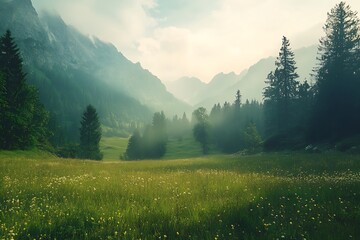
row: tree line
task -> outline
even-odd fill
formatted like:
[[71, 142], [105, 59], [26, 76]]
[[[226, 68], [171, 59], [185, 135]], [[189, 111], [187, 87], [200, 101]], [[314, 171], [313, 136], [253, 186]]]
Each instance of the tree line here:
[[[208, 153], [212, 145], [227, 153], [233, 153], [241, 151], [254, 152], [262, 150], [290, 150], [303, 149], [311, 144], [328, 144], [333, 145], [345, 139], [360, 136], [360, 48], [359, 19], [354, 11], [344, 2], [340, 2], [329, 12], [324, 28], [325, 36], [321, 38], [318, 50], [318, 62], [313, 71], [313, 79], [309, 83], [305, 78], [300, 82], [294, 54], [289, 41], [284, 35], [278, 57], [275, 62], [275, 69], [269, 73], [266, 79], [266, 86], [263, 92], [264, 104], [253, 101], [242, 104], [240, 91], [237, 91], [234, 103], [215, 104], [209, 115], [206, 109], [201, 107], [193, 112], [191, 124], [183, 125], [187, 131], [183, 128], [182, 133], [192, 131], [194, 137], [200, 144], [204, 154]], [[177, 116], [173, 121], [178, 121]]]
[[268, 149], [289, 149], [312, 143], [322, 143], [335, 144], [344, 139], [354, 137], [360, 133], [360, 50], [359, 19], [356, 12], [352, 11], [349, 5], [344, 2], [340, 2], [330, 12], [324, 27], [325, 36], [320, 39], [320, 44], [318, 48], [318, 64], [313, 70], [314, 83], [310, 84], [306, 81], [300, 82], [296, 69], [295, 57], [287, 38], [283, 36], [282, 45], [278, 57], [275, 63], [276, 68], [267, 76], [267, 86], [264, 91], [264, 108], [266, 135], [267, 140], [264, 147]]
[[[137, 129], [131, 137], [124, 158], [132, 159], [161, 158], [166, 153], [167, 143], [170, 138], [182, 139], [190, 134], [199, 143], [204, 154], [208, 154], [213, 146], [225, 153], [244, 151], [252, 153], [264, 150], [300, 149], [310, 144], [335, 144], [345, 139], [360, 136], [360, 48], [359, 19], [356, 14], [345, 2], [340, 2], [329, 12], [324, 28], [325, 36], [321, 38], [318, 50], [318, 64], [314, 68], [312, 81], [300, 80], [297, 70], [294, 53], [287, 38], [283, 37], [278, 57], [275, 62], [275, 68], [267, 76], [263, 103], [247, 100], [243, 104], [240, 90], [236, 91], [234, 103], [215, 104], [209, 114], [205, 108], [199, 107], [193, 113], [190, 121], [184, 112], [183, 117], [174, 116], [172, 120], [167, 119], [163, 112], [155, 113], [151, 124], [141, 129]], [[8, 150], [38, 148], [52, 149], [49, 140], [57, 131], [50, 131], [49, 114], [39, 100], [38, 90], [27, 84], [20, 52], [9, 30], [0, 39], [0, 149]], [[99, 144], [101, 137], [101, 126], [96, 109], [89, 104], [83, 114], [79, 131], [80, 135], [79, 144], [63, 149], [62, 156], [92, 159], [101, 159], [102, 155], [99, 149]]]

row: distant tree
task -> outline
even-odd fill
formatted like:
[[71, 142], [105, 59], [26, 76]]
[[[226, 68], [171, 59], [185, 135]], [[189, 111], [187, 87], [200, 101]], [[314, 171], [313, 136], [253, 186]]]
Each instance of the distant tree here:
[[173, 118], [171, 122], [169, 119], [167, 125], [168, 137], [170, 138], [174, 138], [180, 141], [186, 136], [189, 136], [191, 133], [191, 129], [189, 121], [187, 118], [186, 113], [183, 113], [183, 114], [182, 118], [179, 118], [176, 114]]
[[82, 116], [80, 131], [80, 158], [85, 159], [101, 160], [103, 156], [101, 152], [100, 153], [100, 148], [99, 144], [101, 139], [101, 128], [98, 115], [95, 108], [91, 105], [88, 105]]
[[310, 138], [314, 141], [330, 139], [335, 140], [354, 134], [360, 133], [360, 60], [360, 48], [359, 19], [356, 12], [351, 10], [350, 6], [344, 2], [340, 2], [328, 13], [328, 17], [324, 27], [325, 36], [320, 39], [320, 45], [318, 50], [319, 56], [319, 64], [316, 70], [316, 88], [315, 107], [313, 113]]
[[26, 83], [26, 79], [23, 70], [22, 61], [19, 50], [9, 30], [0, 38], [0, 70], [1, 74], [0, 87], [0, 98], [2, 110], [0, 121], [2, 131], [0, 141], [0, 149], [24, 149], [34, 147], [44, 147], [47, 143], [49, 133], [47, 129], [48, 115], [41, 103], [40, 103], [37, 90]]
[[152, 138], [152, 150], [153, 154], [151, 154], [152, 159], [153, 158], [160, 158], [165, 155], [166, 151], [166, 147], [168, 138], [167, 132], [166, 119], [164, 112], [156, 112], [153, 117], [152, 130], [153, 134]]
[[209, 134], [210, 128], [209, 121], [209, 117], [207, 113], [205, 108], [201, 107], [199, 108], [193, 112], [193, 120], [194, 122], [193, 133], [195, 140], [199, 142], [200, 143], [202, 148], [203, 154], [208, 154], [209, 150], [210, 135]]
[[246, 128], [244, 132], [244, 140], [245, 146], [248, 152], [251, 153], [255, 153], [261, 151], [262, 144], [262, 140], [261, 136], [257, 130], [256, 126], [252, 121]]
[[189, 123], [189, 121], [185, 112], [184, 111], [182, 118], [182, 122], [186, 125], [190, 124]]
[[241, 96], [242, 98], [241, 93], [239, 89], [236, 93], [236, 95], [234, 105], [235, 117], [238, 118], [240, 113], [241, 105]]
[[166, 119], [164, 112], [156, 112], [153, 117], [152, 125], [146, 126], [142, 137], [137, 129], [134, 133], [130, 138], [126, 151], [125, 158], [129, 160], [146, 159], [156, 159], [160, 158], [164, 156], [166, 152], [166, 148], [168, 137]]
[[142, 139], [140, 134], [138, 130], [135, 130], [135, 131], [131, 137], [130, 137], [127, 148], [125, 154], [125, 159], [130, 160], [142, 159], [143, 152], [142, 147]]

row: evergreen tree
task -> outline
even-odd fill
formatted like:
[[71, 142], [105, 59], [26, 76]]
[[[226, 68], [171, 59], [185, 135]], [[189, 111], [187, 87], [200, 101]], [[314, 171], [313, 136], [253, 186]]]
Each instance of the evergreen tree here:
[[238, 118], [240, 114], [241, 104], [241, 93], [239, 89], [236, 93], [235, 101], [234, 103], [235, 117]]
[[360, 132], [360, 128], [359, 124], [360, 118], [360, 70], [359, 51], [360, 46], [359, 25], [359, 20], [356, 12], [352, 11], [349, 5], [344, 2], [340, 2], [328, 13], [328, 17], [324, 28], [325, 36], [320, 39], [319, 54], [319, 64], [317, 68], [316, 99], [310, 134], [311, 140], [324, 140], [328, 139], [335, 140]]
[[165, 155], [166, 151], [166, 146], [168, 138], [167, 134], [166, 119], [165, 114], [162, 112], [156, 112], [153, 117], [152, 130], [153, 134], [151, 143], [152, 147], [151, 146], [152, 151], [151, 158], [159, 158]]
[[80, 132], [80, 158], [86, 159], [101, 160], [103, 156], [100, 150], [99, 145], [101, 138], [101, 128], [98, 116], [96, 110], [92, 105], [88, 105], [82, 116]]
[[1, 121], [2, 135], [0, 144], [0, 148], [5, 149], [24, 149], [36, 146], [43, 146], [47, 141], [49, 133], [47, 130], [48, 115], [44, 108], [41, 104], [38, 97], [38, 93], [36, 89], [27, 85], [22, 66], [22, 61], [19, 50], [9, 30], [0, 38], [0, 72], [2, 73], [0, 90], [2, 110], [0, 121]]
[[131, 137], [130, 137], [127, 148], [125, 154], [125, 159], [129, 160], [142, 159], [142, 154], [143, 152], [141, 147], [142, 145], [142, 139], [140, 134], [138, 130], [135, 130], [135, 131]]
[[298, 74], [296, 72], [296, 63], [294, 59], [294, 54], [291, 50], [289, 40], [285, 37], [282, 38], [282, 45], [279, 54], [275, 63], [276, 67], [275, 71], [269, 73], [266, 83], [268, 84], [264, 91], [265, 109], [266, 125], [268, 135], [275, 135], [287, 130], [292, 125], [294, 111], [293, 106], [294, 99], [297, 97]]
[[168, 137], [166, 121], [166, 118], [163, 112], [158, 112], [154, 114], [153, 119], [152, 125], [148, 125], [145, 130], [142, 136], [140, 134], [137, 129], [131, 137], [128, 144], [125, 156], [127, 160], [144, 159], [156, 159], [160, 158], [164, 156], [166, 152], [166, 148]]

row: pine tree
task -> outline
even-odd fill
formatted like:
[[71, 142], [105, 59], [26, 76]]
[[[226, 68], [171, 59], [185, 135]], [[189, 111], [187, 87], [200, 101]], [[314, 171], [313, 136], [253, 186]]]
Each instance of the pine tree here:
[[236, 117], [238, 117], [240, 113], [241, 103], [241, 98], [242, 96], [240, 90], [237, 90], [235, 98], [234, 107]]
[[265, 108], [266, 126], [267, 124], [268, 135], [275, 135], [287, 130], [291, 126], [293, 119], [293, 111], [294, 113], [293, 104], [294, 100], [297, 96], [298, 75], [296, 72], [297, 67], [294, 58], [294, 54], [291, 49], [289, 40], [285, 37], [282, 38], [282, 45], [279, 54], [275, 63], [276, 69], [268, 75], [266, 83], [268, 84], [264, 91]]
[[129, 160], [133, 160], [142, 159], [143, 157], [142, 143], [142, 139], [140, 134], [138, 130], [135, 130], [135, 131], [131, 137], [130, 137], [125, 154], [125, 159]]
[[91, 105], [88, 105], [82, 117], [81, 123], [80, 134], [80, 158], [86, 159], [101, 160], [103, 156], [100, 151], [99, 145], [101, 138], [101, 128], [98, 115], [95, 108]]
[[154, 158], [159, 158], [165, 155], [166, 151], [166, 146], [168, 138], [167, 133], [166, 118], [164, 113], [163, 112], [159, 112], [154, 114], [153, 119], [152, 129], [153, 131], [153, 136], [152, 151], [153, 153], [151, 157]]
[[310, 136], [312, 140], [322, 140], [329, 139], [336, 140], [360, 132], [360, 128], [359, 124], [360, 118], [360, 71], [359, 50], [360, 46], [359, 25], [359, 21], [356, 12], [352, 11], [350, 7], [343, 2], [339, 2], [328, 14], [328, 18], [324, 27], [325, 36], [320, 39], [319, 54], [318, 58], [319, 62], [316, 75], [317, 80], [316, 87], [317, 92]]
[[3, 74], [3, 81], [1, 85], [2, 90], [0, 90], [3, 97], [2, 104], [5, 103], [1, 118], [2, 138], [0, 144], [0, 148], [7, 149], [24, 149], [36, 146], [44, 147], [42, 146], [47, 143], [47, 139], [49, 134], [47, 130], [48, 114], [40, 103], [36, 89], [27, 85], [25, 75], [22, 66], [22, 61], [19, 50], [9, 30], [0, 38], [0, 70]]

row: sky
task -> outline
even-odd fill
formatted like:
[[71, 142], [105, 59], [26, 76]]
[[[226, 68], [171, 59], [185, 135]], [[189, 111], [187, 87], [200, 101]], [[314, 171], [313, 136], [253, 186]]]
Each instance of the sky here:
[[[74, 26], [84, 34], [96, 36], [104, 41], [114, 44], [120, 52], [133, 62], [140, 62], [142, 66], [164, 81], [173, 81], [185, 76], [196, 77], [207, 83], [216, 75], [221, 72], [227, 73], [233, 71], [238, 73], [254, 64], [260, 59], [270, 56], [276, 56], [280, 48], [282, 36], [286, 36], [289, 40], [293, 49], [304, 47], [318, 43], [319, 38], [323, 35], [322, 27], [326, 21], [327, 13], [340, 1], [330, 0], [75, 0], [31, 0], [39, 13], [44, 9], [57, 12], [67, 24]], [[347, 0], [353, 11], [360, 12], [360, 0]]]

